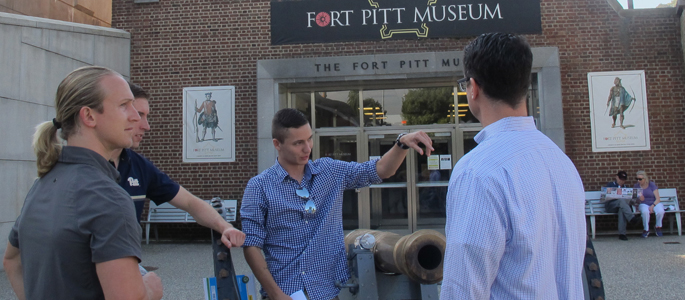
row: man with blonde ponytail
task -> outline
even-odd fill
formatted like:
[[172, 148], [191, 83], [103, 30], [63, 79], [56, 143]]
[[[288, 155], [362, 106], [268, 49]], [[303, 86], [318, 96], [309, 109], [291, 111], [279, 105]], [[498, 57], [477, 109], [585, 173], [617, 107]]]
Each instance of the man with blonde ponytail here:
[[134, 128], [141, 119], [133, 105], [133, 97], [126, 81], [117, 73], [104, 67], [84, 67], [71, 72], [58, 86], [55, 102], [56, 116], [52, 121], [44, 122], [37, 127], [33, 144], [37, 159], [38, 178], [27, 195], [22, 211], [10, 233], [9, 240], [3, 263], [11, 284], [19, 299], [162, 299], [162, 287], [160, 278], [152, 272], [141, 277], [138, 267], [141, 255], [141, 228], [136, 221], [133, 203], [125, 191], [117, 185], [118, 173], [108, 160], [114, 150], [132, 146]]

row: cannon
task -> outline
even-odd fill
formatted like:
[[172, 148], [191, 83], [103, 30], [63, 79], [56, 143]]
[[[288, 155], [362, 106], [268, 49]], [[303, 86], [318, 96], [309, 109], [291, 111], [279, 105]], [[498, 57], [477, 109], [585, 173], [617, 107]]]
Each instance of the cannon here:
[[[212, 241], [214, 268], [217, 288], [217, 299], [224, 300], [240, 300], [239, 287], [237, 281], [230, 250], [221, 241], [222, 234], [216, 231], [212, 230]], [[225, 219], [229, 208], [223, 207], [223, 203], [221, 199], [217, 197], [210, 200], [210, 203], [215, 210]]]
[[[437, 284], [443, 279], [443, 262], [446, 243], [445, 236], [433, 230], [420, 230], [410, 235], [402, 236], [388, 232], [368, 230], [356, 230], [349, 233], [345, 238], [348, 251], [348, 260], [352, 277], [348, 283], [335, 283], [339, 287], [349, 289], [349, 293], [342, 291], [339, 295], [340, 300], [377, 299], [439, 299]], [[583, 266], [584, 300], [599, 300], [604, 299], [604, 288], [598, 261], [592, 242], [588, 236]]]
[[352, 279], [345, 284], [337, 282], [337, 287], [348, 288], [350, 293], [341, 292], [339, 296], [341, 300], [350, 299], [439, 299], [437, 283], [442, 281], [443, 271], [443, 261], [445, 250], [446, 240], [444, 235], [434, 230], [419, 230], [410, 235], [402, 236], [394, 233], [370, 230], [357, 230], [350, 232], [345, 238]]

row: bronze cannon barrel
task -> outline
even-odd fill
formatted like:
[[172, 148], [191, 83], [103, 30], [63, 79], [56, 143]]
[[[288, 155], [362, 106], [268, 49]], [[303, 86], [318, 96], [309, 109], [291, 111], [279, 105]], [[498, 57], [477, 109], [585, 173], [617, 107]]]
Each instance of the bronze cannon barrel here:
[[360, 229], [350, 232], [345, 238], [345, 245], [354, 244], [356, 239], [367, 233], [372, 234], [375, 238], [376, 243], [370, 251], [374, 254], [375, 263], [377, 270], [387, 273], [400, 273], [405, 275], [410, 279], [415, 282], [423, 284], [433, 284], [441, 281], [443, 277], [443, 261], [446, 244], [446, 239], [444, 235], [434, 230], [419, 230], [410, 235], [402, 236], [394, 233], [371, 230]]

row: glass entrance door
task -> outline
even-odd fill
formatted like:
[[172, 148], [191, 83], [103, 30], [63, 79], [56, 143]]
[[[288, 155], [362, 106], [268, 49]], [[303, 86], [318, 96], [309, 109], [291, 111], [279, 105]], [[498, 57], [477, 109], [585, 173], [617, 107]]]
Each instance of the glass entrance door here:
[[[362, 210], [362, 219], [366, 217], [370, 219], [370, 229], [387, 230], [399, 233], [407, 233], [426, 228], [436, 229], [440, 231], [444, 230], [445, 220], [445, 207], [448, 182], [455, 159], [454, 154], [454, 145], [455, 141], [452, 129], [441, 129], [442, 131], [428, 133], [433, 141], [434, 150], [430, 158], [410, 150], [407, 157], [393, 176], [384, 180], [381, 184], [371, 185], [369, 189], [369, 211]], [[371, 132], [367, 133], [369, 160], [379, 157], [391, 149], [397, 136], [400, 132], [384, 132], [378, 133]], [[420, 129], [413, 129], [409, 131], [415, 131]]]
[[[369, 190], [370, 204], [370, 229], [391, 230], [400, 233], [405, 233], [409, 231], [410, 218], [409, 208], [407, 176], [408, 172], [406, 158], [394, 175], [389, 178], [384, 179], [382, 183], [371, 185]], [[367, 135], [368, 139], [368, 151], [370, 160], [381, 156], [392, 148], [397, 135], [401, 132], [394, 132], [390, 133], [371, 133]]]
[[[331, 136], [319, 136], [318, 141], [319, 157], [327, 157], [348, 162], [358, 161], [357, 135], [333, 135]], [[342, 210], [343, 226], [343, 230], [352, 230], [360, 228], [359, 207], [359, 199], [357, 191], [353, 190], [345, 190], [343, 194], [343, 206]]]
[[433, 145], [434, 151], [430, 157], [413, 152], [409, 153], [416, 158], [412, 160], [416, 171], [414, 176], [415, 182], [415, 200], [416, 221], [415, 226], [412, 227], [412, 231], [423, 229], [434, 229], [440, 231], [444, 230], [446, 218], [446, 198], [450, 175], [455, 162], [454, 147], [454, 140], [452, 131], [436, 132], [428, 133], [433, 141]]

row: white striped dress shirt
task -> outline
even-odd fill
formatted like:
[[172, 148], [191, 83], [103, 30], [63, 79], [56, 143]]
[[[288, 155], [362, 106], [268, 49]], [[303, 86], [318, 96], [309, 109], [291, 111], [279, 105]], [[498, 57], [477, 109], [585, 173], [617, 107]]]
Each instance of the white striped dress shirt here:
[[451, 176], [447, 199], [447, 219], [446, 226], [447, 246], [444, 265], [444, 276], [441, 293], [441, 299], [583, 299], [582, 267], [586, 238], [583, 184], [573, 163], [550, 139], [536, 129], [532, 117], [507, 117], [487, 126], [474, 139], [479, 145], [459, 160]]

